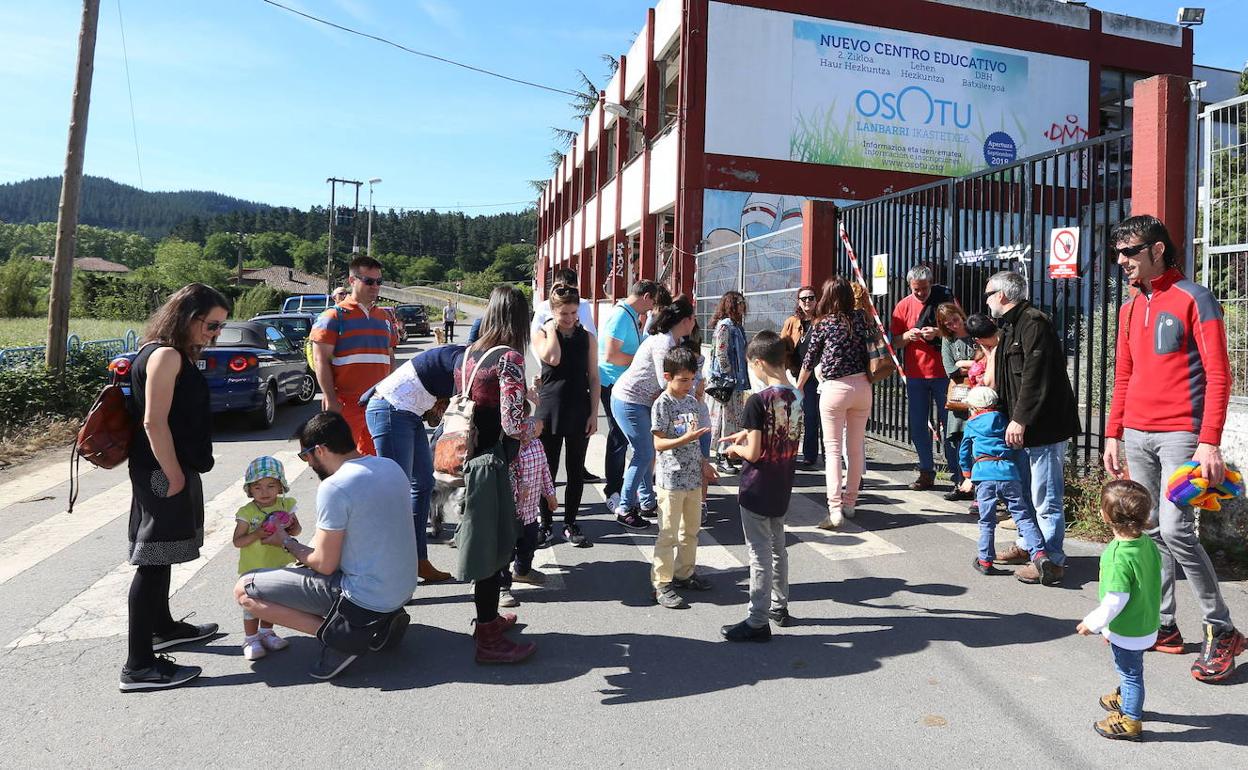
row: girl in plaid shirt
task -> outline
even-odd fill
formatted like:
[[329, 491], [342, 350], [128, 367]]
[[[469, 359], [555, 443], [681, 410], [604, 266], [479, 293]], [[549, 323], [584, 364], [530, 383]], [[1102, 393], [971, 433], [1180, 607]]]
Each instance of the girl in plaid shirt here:
[[511, 464], [512, 485], [516, 506], [516, 515], [522, 527], [514, 552], [514, 564], [500, 572], [500, 607], [514, 607], [520, 604], [509, 591], [513, 581], [538, 586], [544, 584], [546, 575], [531, 566], [537, 545], [540, 513], [540, 501], [544, 498], [549, 510], [555, 512], [558, 507], [554, 484], [542, 443], [535, 436], [523, 442], [516, 458]]

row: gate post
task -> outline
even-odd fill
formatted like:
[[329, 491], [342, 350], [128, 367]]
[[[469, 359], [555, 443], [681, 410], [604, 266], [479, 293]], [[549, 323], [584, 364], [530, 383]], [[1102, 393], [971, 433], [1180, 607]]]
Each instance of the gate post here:
[[1152, 214], [1165, 223], [1184, 263], [1189, 265], [1192, 254], [1190, 234], [1186, 232], [1186, 184], [1189, 123], [1189, 114], [1187, 78], [1175, 75], [1157, 75], [1134, 84], [1132, 183], [1132, 214]]
[[801, 205], [803, 225], [802, 232], [802, 251], [801, 284], [815, 287], [816, 291], [820, 290], [823, 281], [831, 277], [835, 270], [835, 259], [837, 251], [837, 208], [834, 202], [819, 200], [806, 200]]

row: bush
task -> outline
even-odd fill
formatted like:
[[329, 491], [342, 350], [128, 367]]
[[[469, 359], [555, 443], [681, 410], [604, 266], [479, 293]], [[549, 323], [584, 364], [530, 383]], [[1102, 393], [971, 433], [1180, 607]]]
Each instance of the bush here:
[[233, 316], [235, 320], [245, 320], [267, 311], [280, 310], [285, 300], [290, 294], [262, 285], [258, 285], [247, 289], [234, 301]]
[[63, 374], [48, 372], [40, 362], [0, 371], [0, 439], [23, 432], [36, 419], [55, 416], [75, 420], [82, 418], [109, 379], [106, 357], [98, 353], [79, 352], [71, 354]]
[[46, 313], [46, 304], [51, 276], [51, 266], [36, 261], [28, 257], [15, 257], [0, 267], [0, 317], [27, 317], [39, 315], [41, 307]]
[[1113, 538], [1113, 532], [1103, 521], [1100, 510], [1101, 490], [1111, 479], [1100, 466], [1080, 471], [1073, 462], [1067, 462], [1065, 469], [1065, 507], [1067, 532], [1073, 536], [1099, 542], [1106, 542]]

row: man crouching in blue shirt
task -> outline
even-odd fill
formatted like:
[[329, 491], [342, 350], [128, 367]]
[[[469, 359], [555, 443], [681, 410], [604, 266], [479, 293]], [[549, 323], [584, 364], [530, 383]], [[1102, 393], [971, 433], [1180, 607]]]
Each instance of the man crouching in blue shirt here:
[[1030, 584], [1055, 585], [1058, 579], [1054, 563], [1046, 556], [1046, 542], [1038, 526], [1028, 493], [1023, 487], [1015, 462], [1016, 450], [1008, 446], [1005, 438], [1006, 418], [997, 410], [998, 396], [991, 388], [980, 386], [971, 389], [965, 401], [971, 408], [971, 416], [965, 426], [959, 458], [964, 477], [959, 489], [965, 492], [976, 491], [980, 520], [978, 555], [973, 564], [975, 570], [985, 575], [1003, 574], [992, 565], [995, 552], [996, 504], [999, 499], [1004, 501], [1032, 558], [1031, 562], [1013, 573], [1019, 581]]

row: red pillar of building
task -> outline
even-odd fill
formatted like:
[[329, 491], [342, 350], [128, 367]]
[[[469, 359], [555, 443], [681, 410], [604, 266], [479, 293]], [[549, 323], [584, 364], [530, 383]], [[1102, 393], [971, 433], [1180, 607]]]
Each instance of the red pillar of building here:
[[832, 276], [835, 269], [836, 243], [838, 237], [837, 228], [837, 210], [834, 202], [821, 200], [806, 200], [801, 205], [803, 225], [802, 234], [802, 253], [801, 284], [815, 287], [819, 291], [823, 282]]
[[[622, 211], [622, 173], [629, 147], [627, 126], [622, 118], [617, 117], [615, 121], [615, 132], [616, 154], [612, 183], [615, 188], [615, 225], [611, 251], [608, 255], [613, 290], [611, 296], [615, 299], [620, 299], [627, 295], [627, 261], [631, 256], [628, 252], [627, 243], [628, 239], [621, 225]], [[614, 96], [615, 103], [622, 105], [627, 103], [625, 86], [628, 57], [621, 54], [619, 61], [617, 84], [617, 92]]]
[[655, 10], [651, 7], [647, 12], [645, 55], [643, 83], [644, 97], [641, 117], [634, 116], [630, 119], [643, 121], [643, 146], [639, 160], [642, 164], [641, 206], [642, 218], [640, 245], [641, 253], [638, 263], [638, 278], [654, 280], [657, 276], [656, 219], [649, 211], [651, 168], [651, 143], [657, 133], [660, 121], [659, 103], [660, 87], [657, 65], [654, 60], [654, 38]]
[[1189, 126], [1189, 96], [1186, 78], [1175, 75], [1158, 75], [1135, 83], [1134, 90], [1131, 214], [1151, 214], [1164, 222], [1181, 254], [1186, 255], [1188, 243], [1186, 228], [1186, 185]]
[[685, 15], [680, 34], [680, 78], [678, 112], [678, 183], [675, 230], [675, 244], [677, 259], [673, 291], [694, 294], [696, 264], [695, 255], [702, 241], [704, 190], [706, 177], [705, 148], [705, 115], [707, 60], [706, 33], [709, 10], [709, 0], [685, 0]]

